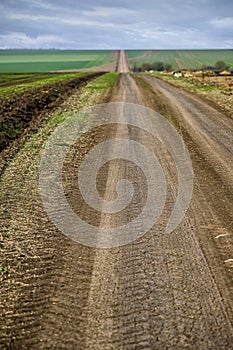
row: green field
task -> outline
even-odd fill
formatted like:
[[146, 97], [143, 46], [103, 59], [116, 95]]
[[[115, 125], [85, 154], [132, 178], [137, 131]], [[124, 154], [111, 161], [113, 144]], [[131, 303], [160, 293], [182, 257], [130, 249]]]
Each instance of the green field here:
[[48, 85], [57, 84], [55, 83], [60, 82], [67, 81], [87, 74], [83, 72], [77, 72], [75, 73], [47, 73], [39, 74], [41, 73], [29, 74], [22, 74], [18, 73], [16, 74], [12, 74], [0, 73], [0, 98], [8, 99], [12, 99], [16, 96], [24, 92], [28, 91], [32, 91], [34, 88], [45, 87]]
[[64, 70], [88, 69], [88, 68], [114, 62], [114, 52], [110, 50], [39, 50], [0, 50], [0, 73], [17, 73], [40, 72], [44, 72]]
[[210, 66], [214, 66], [217, 61], [224, 61], [233, 71], [233, 50], [227, 50], [126, 50], [132, 67], [135, 63], [139, 67], [144, 63], [163, 62], [169, 64], [171, 64], [174, 69], [201, 69], [203, 65]]

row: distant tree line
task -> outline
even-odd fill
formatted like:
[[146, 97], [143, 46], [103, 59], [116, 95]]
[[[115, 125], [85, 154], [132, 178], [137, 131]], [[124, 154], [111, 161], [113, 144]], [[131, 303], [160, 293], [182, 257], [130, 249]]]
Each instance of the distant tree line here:
[[217, 61], [214, 66], [203, 65], [202, 69], [207, 70], [214, 70], [218, 71], [229, 70], [229, 66], [223, 61]]
[[154, 70], [152, 71], [167, 71], [172, 69], [172, 65], [167, 63], [161, 62], [155, 62], [153, 63], [143, 63], [141, 67], [137, 67], [136, 62], [134, 65], [133, 71], [136, 72], [141, 72]]
[[[138, 67], [136, 63], [134, 64], [133, 71], [136, 72], [155, 71], [168, 71], [173, 69], [172, 65], [171, 64], [158, 61], [159, 62], [149, 63], [144, 63], [140, 66]], [[202, 66], [202, 70], [209, 70], [218, 71], [229, 70], [229, 66], [223, 61], [217, 61], [214, 66], [208, 65], [204, 65]]]

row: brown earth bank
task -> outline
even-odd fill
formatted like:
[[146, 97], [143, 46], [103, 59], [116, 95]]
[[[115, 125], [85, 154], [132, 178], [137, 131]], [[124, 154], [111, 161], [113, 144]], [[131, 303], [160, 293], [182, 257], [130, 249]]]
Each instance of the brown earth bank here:
[[[138, 240], [123, 247], [107, 249], [90, 248], [74, 242], [63, 236], [47, 217], [39, 195], [38, 182], [40, 151], [46, 141], [45, 136], [40, 136], [37, 145], [28, 144], [25, 151], [6, 170], [3, 180], [3, 219], [1, 223], [3, 240], [2, 251], [5, 255], [3, 266], [9, 266], [2, 278], [1, 343], [3, 349], [80, 349], [111, 350], [157, 349], [192, 350], [233, 349], [233, 316], [232, 213], [231, 209], [233, 181], [232, 176], [232, 154], [233, 122], [231, 118], [223, 114], [200, 99], [152, 77], [134, 77], [122, 73], [117, 85], [110, 95], [93, 100], [92, 103], [105, 102], [128, 102], [153, 108], [173, 124], [183, 138], [191, 156], [195, 175], [193, 196], [189, 209], [182, 223], [170, 234], [164, 234], [163, 229], [176, 200], [178, 184], [176, 167], [167, 149], [161, 142], [139, 128], [120, 125], [94, 128], [83, 136], [70, 150], [65, 160], [63, 170], [63, 184], [67, 199], [74, 212], [98, 228], [117, 226], [137, 216], [145, 202], [147, 186], [143, 173], [131, 163], [118, 160], [110, 162], [103, 167], [98, 175], [96, 187], [105, 200], [115, 198], [115, 189], [118, 179], [127, 178], [134, 184], [135, 192], [130, 205], [121, 213], [112, 215], [90, 210], [83, 201], [77, 188], [77, 174], [81, 161], [92, 147], [110, 138], [119, 137], [142, 143], [156, 155], [163, 169], [167, 184], [167, 194], [165, 210], [159, 219], [159, 224]], [[72, 108], [89, 99], [83, 95], [70, 96], [61, 108], [67, 109], [72, 103]], [[139, 118], [146, 124], [147, 116], [138, 112], [131, 118]], [[157, 127], [155, 120], [153, 126]]]
[[[5, 159], [11, 154], [13, 157], [13, 153], [17, 150], [17, 146], [20, 142], [20, 139], [29, 133], [29, 129], [34, 132], [36, 132], [36, 128], [46, 116], [56, 108], [77, 89], [84, 85], [92, 79], [93, 79], [105, 73], [98, 72], [100, 73], [94, 73], [71, 79], [66, 81], [48, 85], [45, 87], [34, 88], [29, 91], [23, 92], [14, 97], [14, 99], [9, 101], [4, 98], [0, 98], [0, 154], [1, 158], [0, 167], [1, 172], [5, 163]], [[4, 150], [11, 145], [11, 152]]]

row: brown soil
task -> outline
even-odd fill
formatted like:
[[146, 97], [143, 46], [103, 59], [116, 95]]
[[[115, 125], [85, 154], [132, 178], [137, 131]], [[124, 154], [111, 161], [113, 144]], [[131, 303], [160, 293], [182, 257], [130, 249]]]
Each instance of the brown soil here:
[[220, 87], [229, 88], [229, 91], [233, 89], [233, 76], [205, 76], [204, 79], [200, 76], [195, 76], [195, 74], [194, 73], [193, 77], [195, 80], [201, 83], [214, 86]]
[[[165, 235], [163, 230], [177, 194], [176, 167], [164, 145], [140, 129], [113, 124], [111, 128], [99, 127], [86, 134], [69, 152], [63, 167], [63, 182], [67, 198], [74, 211], [98, 227], [117, 226], [138, 214], [144, 203], [147, 189], [144, 177], [137, 168], [121, 160], [111, 162], [102, 169], [97, 181], [97, 188], [105, 199], [113, 198], [118, 178], [128, 178], [137, 185], [131, 207], [120, 215], [106, 215], [101, 212], [89, 212], [82, 202], [77, 189], [77, 172], [80, 162], [91, 147], [111, 137], [121, 137], [142, 143], [155, 153], [164, 171], [168, 191], [165, 209], [159, 220], [159, 225], [154, 227], [145, 235], [133, 243], [120, 248], [98, 249], [83, 246], [70, 240], [59, 232], [48, 219], [40, 199], [38, 185], [39, 153], [46, 140], [45, 136], [40, 136], [35, 146], [29, 143], [25, 149], [7, 169], [2, 179], [3, 189], [3, 219], [2, 223], [4, 264], [9, 269], [3, 274], [2, 297], [4, 304], [1, 309], [3, 315], [1, 343], [3, 349], [80, 349], [84, 350], [183, 349], [227, 350], [233, 349], [232, 254], [233, 249], [231, 198], [233, 185], [232, 172], [232, 147], [233, 121], [197, 97], [193, 97], [155, 78], [148, 78], [135, 80], [128, 74], [122, 74], [116, 87], [110, 96], [105, 96], [105, 102], [129, 102], [148, 106], [160, 112], [179, 130], [189, 150], [193, 162], [195, 181], [192, 202], [183, 222], [170, 234]], [[133, 118], [140, 118], [146, 123], [146, 115], [134, 113]], [[84, 94], [81, 101], [88, 101]], [[100, 97], [92, 103], [102, 101]], [[77, 102], [77, 96], [72, 100]]]
[[[4, 152], [5, 149], [10, 146], [12, 150], [17, 148], [17, 143], [19, 143], [21, 138], [29, 133], [29, 129], [34, 132], [36, 132], [38, 126], [44, 118], [56, 108], [77, 89], [86, 84], [87, 82], [104, 73], [93, 73], [95, 74], [90, 74], [67, 81], [57, 83], [27, 91], [16, 96], [13, 101], [8, 101], [4, 99], [0, 99], [1, 108], [0, 109], [0, 153], [1, 157], [0, 168], [0, 172], [4, 168], [5, 160], [9, 154], [9, 150]], [[14, 155], [10, 152], [12, 157]]]
[[[5, 269], [0, 271], [0, 293], [1, 297], [0, 310], [0, 349], [39, 349], [41, 340], [38, 332], [42, 330], [39, 319], [45, 314], [48, 302], [50, 303], [52, 280], [56, 283], [58, 276], [55, 270], [58, 265], [63, 269], [65, 259], [72, 265], [68, 249], [73, 246], [51, 223], [47, 217], [41, 202], [38, 184], [39, 178], [40, 154], [49, 135], [57, 125], [48, 123], [47, 119], [51, 117], [51, 112], [35, 126], [35, 134], [29, 133], [18, 146], [14, 148], [15, 159], [8, 158], [8, 164], [1, 178], [1, 214], [0, 225], [1, 229], [0, 242], [0, 267]], [[76, 113], [79, 109], [103, 102], [108, 99], [108, 91], [104, 93], [100, 90], [89, 90], [83, 86], [78, 89], [52, 112], [56, 114]], [[84, 266], [83, 261], [79, 260], [80, 265], [73, 261], [79, 270], [84, 272], [84, 276], [88, 277], [86, 268], [90, 271], [91, 266]], [[87, 137], [86, 141], [83, 140], [84, 149], [86, 144], [91, 143], [91, 139]], [[88, 249], [81, 248], [87, 255], [87, 260], [90, 253]], [[69, 275], [69, 268], [65, 273]]]

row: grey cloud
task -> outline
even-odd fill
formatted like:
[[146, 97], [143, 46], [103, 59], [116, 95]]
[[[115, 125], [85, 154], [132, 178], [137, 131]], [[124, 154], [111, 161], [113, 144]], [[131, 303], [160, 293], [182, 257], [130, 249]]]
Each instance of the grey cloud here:
[[191, 1], [187, 0], [166, 0], [162, 1], [140, 0], [95, 0], [83, 1], [69, 0], [65, 2], [61, 0], [0, 0], [0, 47], [19, 47], [46, 48], [50, 47], [80, 49], [89, 48], [107, 48], [111, 49], [122, 48], [146, 48], [150, 49], [181, 48], [232, 48], [232, 42], [231, 38], [233, 18], [229, 16], [233, 11], [232, 1], [204, 0]]

